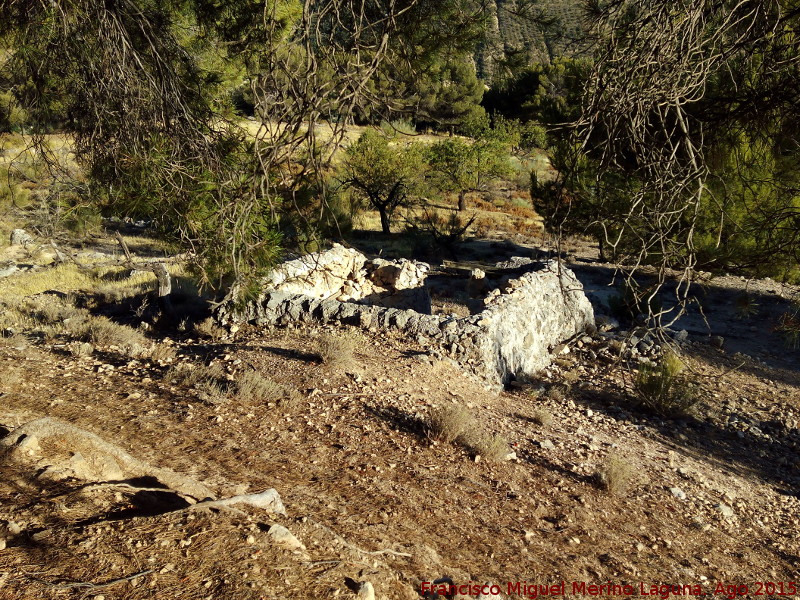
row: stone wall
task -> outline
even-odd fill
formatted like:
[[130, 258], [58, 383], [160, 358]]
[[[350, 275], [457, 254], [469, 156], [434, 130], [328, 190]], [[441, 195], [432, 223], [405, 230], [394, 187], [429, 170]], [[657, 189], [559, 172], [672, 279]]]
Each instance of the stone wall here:
[[[262, 326], [285, 325], [292, 323], [339, 323], [368, 328], [399, 330], [424, 345], [438, 348], [457, 362], [483, 379], [495, 385], [515, 379], [526, 380], [551, 362], [550, 348], [594, 326], [593, 311], [580, 283], [571, 271], [552, 261], [531, 264], [528, 271], [509, 281], [501, 288], [492, 290], [484, 301], [484, 308], [480, 313], [465, 317], [426, 314], [416, 310], [367, 303], [371, 294], [360, 298], [361, 303], [337, 299], [330, 293], [312, 295], [296, 293], [297, 288], [272, 289], [238, 312], [229, 307], [222, 307], [217, 317], [224, 323], [247, 322]], [[357, 259], [345, 268], [357, 265], [360, 272], [366, 262]], [[348, 278], [340, 278], [343, 290]], [[422, 286], [410, 290], [423, 291]]]

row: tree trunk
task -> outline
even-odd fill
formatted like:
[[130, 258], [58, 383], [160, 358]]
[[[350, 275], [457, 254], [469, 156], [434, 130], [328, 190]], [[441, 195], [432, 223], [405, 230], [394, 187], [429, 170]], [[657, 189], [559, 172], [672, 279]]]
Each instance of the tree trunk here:
[[384, 234], [390, 234], [390, 222], [388, 212], [384, 209], [378, 209], [379, 212], [382, 230]]
[[458, 210], [463, 212], [466, 208], [466, 195], [464, 191], [459, 191], [458, 204]]
[[158, 284], [158, 298], [159, 304], [163, 311], [170, 317], [174, 316], [175, 312], [171, 300], [171, 280], [170, 275], [163, 263], [154, 263], [152, 269], [157, 278]]

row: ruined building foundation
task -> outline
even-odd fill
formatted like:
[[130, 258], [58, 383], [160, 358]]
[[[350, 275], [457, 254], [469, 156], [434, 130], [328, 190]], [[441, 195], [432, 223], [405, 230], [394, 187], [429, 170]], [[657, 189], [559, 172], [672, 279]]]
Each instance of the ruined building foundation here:
[[594, 319], [592, 307], [575, 275], [556, 261], [538, 262], [522, 259], [520, 263], [504, 270], [500, 264], [488, 278], [481, 271], [474, 271], [472, 280], [465, 282], [465, 289], [481, 289], [486, 295], [478, 302], [474, 314], [463, 317], [452, 315], [432, 315], [430, 295], [425, 283], [430, 266], [417, 261], [370, 259], [355, 250], [334, 245], [333, 249], [286, 262], [273, 272], [264, 283], [264, 291], [259, 298], [237, 311], [231, 306], [222, 306], [217, 317], [224, 323], [248, 322], [261, 326], [286, 325], [293, 323], [338, 323], [368, 328], [399, 330], [421, 343], [436, 347], [465, 368], [494, 385], [531, 377], [551, 362], [551, 348], [593, 327]]

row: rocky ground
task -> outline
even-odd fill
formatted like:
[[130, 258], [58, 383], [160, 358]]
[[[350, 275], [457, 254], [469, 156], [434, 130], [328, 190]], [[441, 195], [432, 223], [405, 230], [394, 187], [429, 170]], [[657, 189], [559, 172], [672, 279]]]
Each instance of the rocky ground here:
[[[688, 417], [663, 417], [638, 406], [632, 388], [640, 357], [653, 352], [643, 335], [605, 321], [597, 332], [556, 350], [555, 363], [536, 381], [496, 392], [461, 371], [436, 350], [384, 332], [309, 327], [267, 330], [244, 326], [234, 331], [148, 321], [148, 310], [115, 310], [114, 319], [144, 331], [153, 348], [145, 354], [110, 340], [80, 352], [61, 332], [28, 325], [0, 340], [0, 436], [6, 444], [0, 469], [0, 599], [111, 598], [420, 598], [424, 584], [447, 576], [456, 584], [495, 584], [484, 597], [534, 597], [535, 590], [514, 585], [565, 585], [553, 595], [577, 598], [600, 595], [591, 585], [630, 585], [636, 596], [676, 597], [676, 590], [726, 597], [793, 596], [800, 585], [800, 386], [796, 355], [771, 328], [772, 308], [759, 299], [761, 311], [730, 321], [722, 344], [712, 345], [710, 335], [690, 327], [680, 343], [700, 399]], [[427, 424], [437, 408], [462, 405], [470, 415], [469, 427], [506, 440], [505, 457], [495, 461], [459, 443], [436, 441]], [[175, 377], [175, 364], [209, 365], [232, 384], [255, 372], [292, 392], [264, 399], [230, 391], [214, 395], [206, 388]], [[222, 500], [273, 489], [280, 495], [285, 511], [274, 505], [198, 505], [204, 495]], [[764, 331], [764, 356], [731, 346], [740, 324], [749, 334]], [[333, 360], [320, 350], [322, 340], [333, 340], [344, 359], [352, 348], [352, 360]], [[54, 419], [48, 431], [16, 428], [45, 416]]]

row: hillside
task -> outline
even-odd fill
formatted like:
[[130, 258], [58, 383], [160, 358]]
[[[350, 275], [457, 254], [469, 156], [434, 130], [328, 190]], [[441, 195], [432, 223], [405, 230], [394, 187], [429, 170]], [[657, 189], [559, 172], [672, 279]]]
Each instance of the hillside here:
[[[798, 454], [800, 402], [797, 351], [739, 353], [710, 345], [699, 331], [684, 341], [685, 357], [703, 389], [693, 415], [676, 419], [653, 415], [632, 402], [629, 364], [631, 333], [610, 325], [572, 342], [537, 381], [495, 392], [459, 370], [437, 349], [381, 331], [301, 325], [276, 329], [247, 326], [225, 329], [201, 320], [177, 322], [161, 319], [141, 289], [141, 274], [133, 285], [124, 277], [76, 277], [77, 267], [63, 265], [13, 274], [5, 279], [3, 336], [0, 340], [0, 437], [6, 446], [0, 466], [0, 599], [18, 600], [55, 598], [418, 599], [429, 582], [447, 576], [457, 584], [498, 584], [501, 598], [535, 597], [516, 584], [566, 585], [562, 597], [586, 598], [592, 585], [630, 585], [637, 596], [671, 597], [673, 586], [721, 597], [729, 585], [748, 586], [750, 596], [796, 578], [800, 562]], [[439, 409], [463, 406], [470, 428], [506, 439], [505, 453], [481, 456], [461, 444], [444, 442], [431, 433], [431, 418]], [[729, 326], [767, 332], [771, 311], [783, 305], [782, 292], [768, 282], [753, 289], [763, 310]], [[221, 499], [276, 489], [286, 508], [193, 506], [206, 493]], [[81, 264], [113, 251], [113, 239], [71, 252]], [[242, 384], [253, 372], [273, 384], [249, 392]], [[129, 235], [132, 250], [143, 257], [152, 242]], [[519, 245], [498, 244], [494, 260], [525, 249]], [[4, 258], [23, 259], [18, 247], [5, 248]]]
[[544, 0], [522, 11], [514, 0], [500, 0], [488, 3], [490, 15], [490, 28], [487, 41], [476, 53], [478, 76], [485, 81], [491, 81], [503, 64], [512, 65], [516, 68], [536, 62], [549, 63], [554, 57], [580, 55], [582, 48], [579, 39], [584, 27], [583, 23], [582, 4], [579, 0]]

